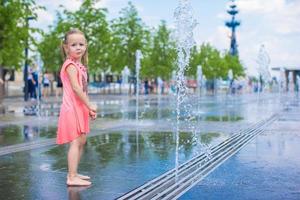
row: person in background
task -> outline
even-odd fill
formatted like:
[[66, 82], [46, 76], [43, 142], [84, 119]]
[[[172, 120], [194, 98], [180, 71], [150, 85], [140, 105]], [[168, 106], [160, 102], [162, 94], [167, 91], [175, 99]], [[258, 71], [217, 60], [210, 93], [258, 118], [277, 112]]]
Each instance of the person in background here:
[[31, 100], [34, 100], [36, 97], [36, 92], [35, 83], [36, 85], [33, 75], [34, 72], [32, 68], [29, 68], [29, 69], [27, 80], [28, 84], [28, 88], [29, 98], [30, 96]]
[[49, 96], [50, 92], [50, 76], [47, 70], [46, 70], [44, 74], [42, 79], [43, 89], [42, 94], [43, 92], [43, 98], [45, 99]]
[[60, 75], [57, 76], [56, 92], [56, 98], [58, 99], [62, 94], [62, 89], [63, 85]]
[[41, 97], [41, 88], [39, 87], [40, 85], [40, 77], [38, 75], [38, 71], [37, 71], [38, 69], [37, 64], [34, 64], [33, 71], [32, 70], [32, 75], [34, 82], [34, 97], [36, 100], [38, 95], [40, 100]]

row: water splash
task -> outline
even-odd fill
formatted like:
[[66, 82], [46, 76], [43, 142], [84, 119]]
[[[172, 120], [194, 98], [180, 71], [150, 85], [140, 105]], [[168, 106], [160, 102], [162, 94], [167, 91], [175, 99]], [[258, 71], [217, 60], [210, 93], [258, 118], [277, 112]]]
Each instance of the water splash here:
[[264, 45], [261, 45], [258, 55], [258, 57], [256, 61], [258, 65], [259, 80], [261, 80], [259, 84], [260, 84], [259, 90], [258, 93], [260, 93], [262, 91], [263, 87], [263, 82], [266, 81], [270, 81], [271, 77], [270, 71], [269, 70], [270, 58], [266, 50]]
[[139, 74], [141, 66], [141, 62], [140, 61], [143, 57], [141, 50], [136, 50], [136, 82], [136, 145], [136, 155], [138, 158], [139, 152], [139, 126], [138, 122], [139, 116], [138, 117], [139, 111], [139, 79]]
[[212, 150], [210, 145], [208, 144], [202, 143], [199, 137], [199, 132], [195, 131], [197, 130], [195, 129], [193, 130], [192, 131], [193, 139], [193, 143], [196, 147], [197, 148], [197, 152], [203, 152], [203, 153], [205, 157], [205, 162], [211, 159], [212, 157]]
[[[178, 158], [179, 142], [180, 120], [180, 114], [183, 109], [187, 109], [188, 105], [185, 104], [187, 91], [186, 80], [184, 75], [187, 68], [189, 64], [190, 56], [190, 52], [191, 48], [196, 44], [193, 38], [193, 30], [197, 23], [193, 16], [193, 11], [189, 0], [179, 0], [179, 6], [175, 10], [174, 16], [175, 18], [175, 27], [176, 25], [175, 34], [176, 42], [177, 46], [176, 47], [178, 55], [177, 62], [178, 67], [176, 75], [176, 135], [176, 151], [175, 166], [178, 170]], [[189, 118], [189, 116], [186, 117]]]
[[198, 88], [199, 96], [201, 96], [201, 92], [202, 84], [203, 76], [202, 67], [203, 66], [199, 65], [197, 67], [197, 82]]
[[136, 64], [135, 62], [136, 66], [136, 122], [138, 122], [138, 117], [139, 119], [138, 115], [139, 109], [139, 74], [141, 66], [140, 60], [142, 59], [142, 54], [140, 50], [136, 50]]

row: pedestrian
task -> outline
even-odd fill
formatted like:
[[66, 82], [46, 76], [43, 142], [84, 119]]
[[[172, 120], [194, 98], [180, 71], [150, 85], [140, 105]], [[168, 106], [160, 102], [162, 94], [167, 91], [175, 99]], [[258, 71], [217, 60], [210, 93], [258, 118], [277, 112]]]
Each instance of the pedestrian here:
[[40, 83], [40, 79], [38, 73], [37, 69], [38, 70], [37, 64], [34, 64], [33, 67], [32, 76], [34, 84], [34, 99], [37, 99], [37, 96], [40, 100], [41, 98]]
[[50, 75], [47, 70], [46, 70], [43, 76], [42, 82], [43, 84], [43, 95], [44, 99], [46, 99], [50, 93]]
[[28, 90], [29, 96], [31, 99], [32, 100], [36, 99], [36, 86], [35, 88], [36, 83], [34, 79], [34, 74], [33, 74], [34, 72], [32, 68], [29, 68], [29, 71], [27, 79], [28, 86]]
[[144, 91], [145, 95], [147, 95], [149, 94], [149, 82], [147, 78], [144, 82], [144, 87], [145, 93]]
[[68, 158], [68, 165], [67, 186], [86, 186], [91, 185], [90, 177], [88, 176], [78, 174], [77, 170], [86, 140], [87, 135], [90, 130], [89, 125], [89, 116], [93, 121], [96, 117], [96, 105], [95, 105], [89, 101], [87, 90], [87, 68], [86, 68], [88, 59], [87, 42], [83, 32], [77, 29], [72, 29], [66, 33], [61, 45], [63, 54], [65, 60], [60, 71], [60, 75], [63, 85], [63, 98], [58, 123], [57, 138], [56, 140], [57, 144], [62, 144], [69, 143]]
[[58, 99], [62, 93], [62, 90], [63, 84], [59, 74], [57, 76], [56, 93], [56, 99]]

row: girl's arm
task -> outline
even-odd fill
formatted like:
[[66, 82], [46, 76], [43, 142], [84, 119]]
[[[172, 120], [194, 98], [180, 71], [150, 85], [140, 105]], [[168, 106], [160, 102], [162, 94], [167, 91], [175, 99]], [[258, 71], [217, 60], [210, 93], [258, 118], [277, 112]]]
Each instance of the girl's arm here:
[[82, 101], [88, 108], [88, 109], [96, 112], [96, 105], [91, 104], [88, 97], [83, 91], [78, 82], [77, 77], [77, 70], [75, 66], [71, 64], [70, 64], [67, 68], [66, 70], [73, 90], [75, 93]]

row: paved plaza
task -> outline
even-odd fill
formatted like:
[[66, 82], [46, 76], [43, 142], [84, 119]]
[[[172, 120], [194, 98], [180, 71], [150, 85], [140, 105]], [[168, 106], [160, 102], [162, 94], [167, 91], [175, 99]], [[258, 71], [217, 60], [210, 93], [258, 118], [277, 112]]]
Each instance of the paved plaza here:
[[[35, 104], [28, 102], [24, 103], [21, 97], [9, 98], [4, 99], [2, 106], [3, 113], [0, 117], [0, 199], [148, 199], [132, 197], [126, 198], [126, 194], [137, 188], [146, 186], [150, 182], [177, 168], [176, 162], [184, 167], [189, 161], [202, 154], [205, 158], [202, 165], [216, 161], [209, 172], [199, 171], [199, 179], [194, 179], [185, 191], [177, 194], [179, 199], [300, 199], [300, 136], [299, 129], [300, 113], [299, 100], [296, 94], [255, 94], [204, 96], [190, 95], [192, 119], [186, 120], [185, 112], [180, 119], [180, 130], [178, 147], [176, 143], [174, 107], [174, 96], [161, 95], [140, 96], [138, 122], [136, 118], [136, 104], [134, 96], [120, 95], [92, 95], [91, 100], [97, 103], [99, 110], [98, 118], [91, 125], [91, 131], [79, 171], [92, 177], [92, 186], [87, 188], [81, 187], [67, 187], [65, 183], [67, 171], [66, 155], [67, 145], [59, 146], [55, 145], [56, 125], [59, 111], [60, 101], [52, 97], [40, 103], [39, 115], [24, 115], [24, 108]], [[250, 135], [246, 130], [259, 131], [236, 150], [226, 155], [219, 161], [214, 158], [219, 155], [213, 152], [215, 148], [239, 134]], [[173, 185], [184, 185], [179, 176]], [[272, 118], [272, 120], [261, 127], [256, 125]], [[150, 199], [168, 199], [167, 195]], [[236, 147], [237, 142], [227, 148]], [[155, 190], [149, 189], [149, 194]]]

